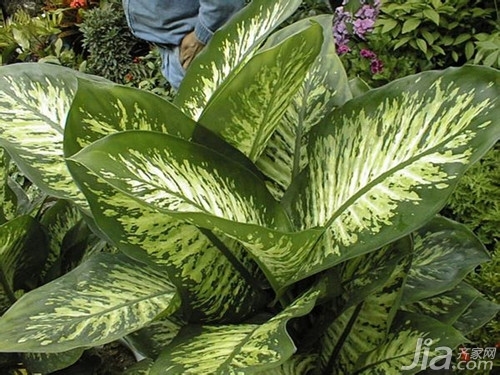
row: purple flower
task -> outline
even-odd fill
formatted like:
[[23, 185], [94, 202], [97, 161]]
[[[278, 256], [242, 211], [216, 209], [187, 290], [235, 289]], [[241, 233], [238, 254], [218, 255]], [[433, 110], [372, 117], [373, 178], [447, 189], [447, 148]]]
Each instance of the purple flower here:
[[381, 73], [383, 70], [383, 65], [382, 61], [377, 58], [375, 58], [371, 61], [370, 68], [372, 73], [374, 74]]
[[351, 22], [352, 18], [352, 14], [348, 12], [344, 11], [343, 7], [339, 7], [335, 9], [335, 14], [336, 14], [333, 26], [333, 32], [336, 44], [339, 45], [347, 44], [349, 41], [349, 31], [346, 25]]
[[364, 5], [356, 12], [355, 16], [359, 18], [366, 18], [374, 20], [377, 17], [378, 13], [377, 9], [374, 8], [369, 5]]
[[367, 32], [371, 32], [375, 23], [376, 22], [372, 19], [357, 19], [353, 24], [355, 34], [364, 40], [364, 36]]
[[347, 53], [351, 51], [350, 47], [344, 44], [337, 46], [337, 53], [338, 55], [342, 55]]
[[360, 55], [365, 58], [370, 59], [374, 59], [378, 56], [372, 51], [367, 49], [361, 49], [360, 51]]

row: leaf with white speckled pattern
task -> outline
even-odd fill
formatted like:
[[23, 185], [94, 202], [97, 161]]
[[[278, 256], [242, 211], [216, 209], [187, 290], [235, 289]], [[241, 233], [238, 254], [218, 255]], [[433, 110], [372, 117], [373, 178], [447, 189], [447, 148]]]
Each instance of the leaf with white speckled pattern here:
[[148, 324], [160, 314], [176, 312], [180, 304], [180, 297], [165, 273], [119, 254], [100, 253], [62, 277], [24, 295], [0, 318], [0, 352], [63, 352], [75, 348], [101, 345], [111, 342]]
[[[65, 165], [63, 154], [63, 135], [67, 115], [77, 88], [77, 77], [85, 75], [72, 69], [47, 64], [29, 63], [23, 63], [4, 66], [0, 67], [0, 145], [7, 150], [23, 173], [40, 188], [50, 195], [75, 201], [82, 207], [86, 207], [85, 199], [74, 183]], [[87, 76], [95, 81], [108, 82], [103, 79]]]
[[189, 326], [182, 330], [172, 344], [166, 347], [151, 370], [151, 375], [156, 375], [170, 373], [201, 375], [222, 373], [233, 374], [253, 373], [274, 368], [285, 362], [295, 352], [296, 348], [287, 331], [287, 323], [290, 319], [306, 315], [312, 310], [320, 293], [318, 290], [312, 289], [300, 297], [284, 310], [263, 324], [248, 324], [213, 326]]
[[174, 102], [185, 113], [197, 121], [211, 97], [217, 94], [217, 89], [246, 63], [266, 37], [301, 5], [301, 0], [283, 0], [270, 2], [266, 0], [254, 0], [235, 16], [214, 35], [204, 51], [200, 54], [187, 72]]
[[244, 67], [222, 88], [218, 90], [217, 94], [206, 106], [199, 122], [245, 154], [250, 159], [254, 161], [260, 156], [266, 146], [267, 142], [278, 125], [294, 95], [301, 85], [309, 68], [316, 58], [321, 48], [323, 30], [319, 24], [311, 23], [275, 46], [265, 49], [252, 57]]

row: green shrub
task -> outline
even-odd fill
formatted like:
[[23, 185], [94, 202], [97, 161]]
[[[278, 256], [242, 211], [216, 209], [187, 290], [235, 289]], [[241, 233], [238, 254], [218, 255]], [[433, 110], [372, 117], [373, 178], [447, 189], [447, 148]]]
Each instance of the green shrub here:
[[474, 59], [474, 63], [476, 64], [480, 63], [487, 66], [491, 66], [496, 68], [500, 68], [500, 30], [498, 30], [490, 35], [485, 33], [474, 35], [478, 42], [475, 42], [477, 51]]
[[[490, 300], [500, 303], [500, 280], [498, 276], [500, 271], [500, 143], [493, 147], [479, 162], [471, 167], [461, 179], [455, 191], [451, 196], [443, 213], [451, 218], [467, 225], [485, 244], [489, 250], [492, 257], [492, 261], [479, 267], [476, 271], [470, 274], [468, 280], [471, 284]], [[495, 338], [500, 337], [500, 322], [497, 318], [471, 335], [471, 340], [479, 346], [484, 347], [490, 346], [495, 343]]]
[[500, 239], [500, 144], [498, 144], [489, 152], [463, 176], [455, 191], [451, 196], [447, 206], [446, 215], [469, 226], [488, 247], [492, 252]]
[[118, 83], [126, 83], [131, 80], [128, 74], [133, 74], [134, 66], [134, 57], [132, 51], [140, 41], [132, 35], [128, 27], [124, 13], [120, 2], [114, 1], [105, 3], [100, 7], [85, 12], [84, 20], [80, 26], [80, 30], [83, 35], [83, 45], [87, 52], [87, 62], [85, 68], [86, 72], [103, 77]]
[[16, 62], [35, 61], [52, 54], [55, 47], [55, 42], [60, 31], [60, 27], [63, 17], [62, 12], [47, 12], [39, 16], [33, 17], [28, 13], [23, 10], [18, 10], [6, 24], [0, 27], [0, 47], [1, 57], [0, 64], [7, 64]]
[[416, 0], [389, 0], [384, 2], [378, 22], [376, 32], [383, 34], [387, 33], [392, 40], [387, 47], [397, 52], [398, 56], [409, 52], [417, 53], [419, 71], [431, 68], [442, 68], [471, 61], [477, 51], [474, 42], [478, 34], [485, 33], [490, 34], [498, 28], [496, 19], [497, 15], [493, 2], [484, 1], [454, 0], [435, 0], [427, 2]]
[[[360, 38], [353, 35], [353, 41], [348, 45], [352, 51], [342, 57], [350, 77], [360, 77], [374, 87], [406, 75], [432, 69], [440, 69], [450, 66], [462, 65], [468, 62], [480, 63], [488, 66], [499, 67], [500, 57], [500, 45], [498, 37], [500, 30], [500, 20], [496, 1], [440, 0], [427, 1], [413, 0], [386, 0], [381, 3], [380, 11], [373, 31]], [[358, 52], [363, 48], [374, 52], [385, 68], [376, 74], [370, 74], [370, 61], [361, 57]], [[361, 5], [359, 1], [349, 0], [343, 9], [349, 11], [354, 15]], [[375, 1], [365, 1], [369, 5]], [[352, 35], [352, 26], [349, 30]]]
[[162, 62], [161, 56], [157, 48], [152, 48], [147, 55], [134, 58], [134, 64], [131, 69], [131, 70], [125, 77], [128, 86], [135, 87], [154, 93], [168, 100], [172, 100], [174, 95], [174, 91], [164, 76], [161, 70]]

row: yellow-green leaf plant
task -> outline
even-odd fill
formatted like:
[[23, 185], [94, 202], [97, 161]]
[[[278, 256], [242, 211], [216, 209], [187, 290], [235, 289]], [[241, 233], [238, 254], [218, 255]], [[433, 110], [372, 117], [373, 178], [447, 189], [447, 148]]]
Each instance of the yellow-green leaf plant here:
[[188, 71], [173, 104], [147, 92], [90, 77], [59, 67], [40, 64], [24, 64], [0, 68], [0, 141], [22, 172], [46, 193], [75, 203], [95, 233], [119, 251], [93, 255], [77, 268], [20, 298], [0, 319], [0, 352], [56, 353], [87, 348], [123, 339], [143, 360], [126, 373], [163, 374], [399, 374], [419, 371], [435, 361], [412, 362], [420, 339], [432, 339], [428, 354], [440, 356], [439, 346], [453, 350], [466, 340], [466, 335], [493, 317], [499, 309], [462, 281], [468, 272], [489, 258], [482, 244], [464, 226], [436, 216], [464, 172], [500, 139], [500, 72], [491, 68], [473, 66], [428, 72], [404, 78], [377, 89], [351, 91], [347, 76], [334, 50], [330, 16], [318, 16], [272, 31], [301, 4], [295, 0], [255, 0], [217, 33]]

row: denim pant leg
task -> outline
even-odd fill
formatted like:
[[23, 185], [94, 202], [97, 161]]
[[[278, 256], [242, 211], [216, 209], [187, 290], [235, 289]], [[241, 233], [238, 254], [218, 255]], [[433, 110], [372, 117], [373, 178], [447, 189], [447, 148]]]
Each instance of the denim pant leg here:
[[179, 57], [179, 47], [169, 47], [159, 46], [160, 51], [162, 59], [162, 73], [169, 82], [174, 89], [178, 89], [185, 74], [185, 71], [181, 65]]

